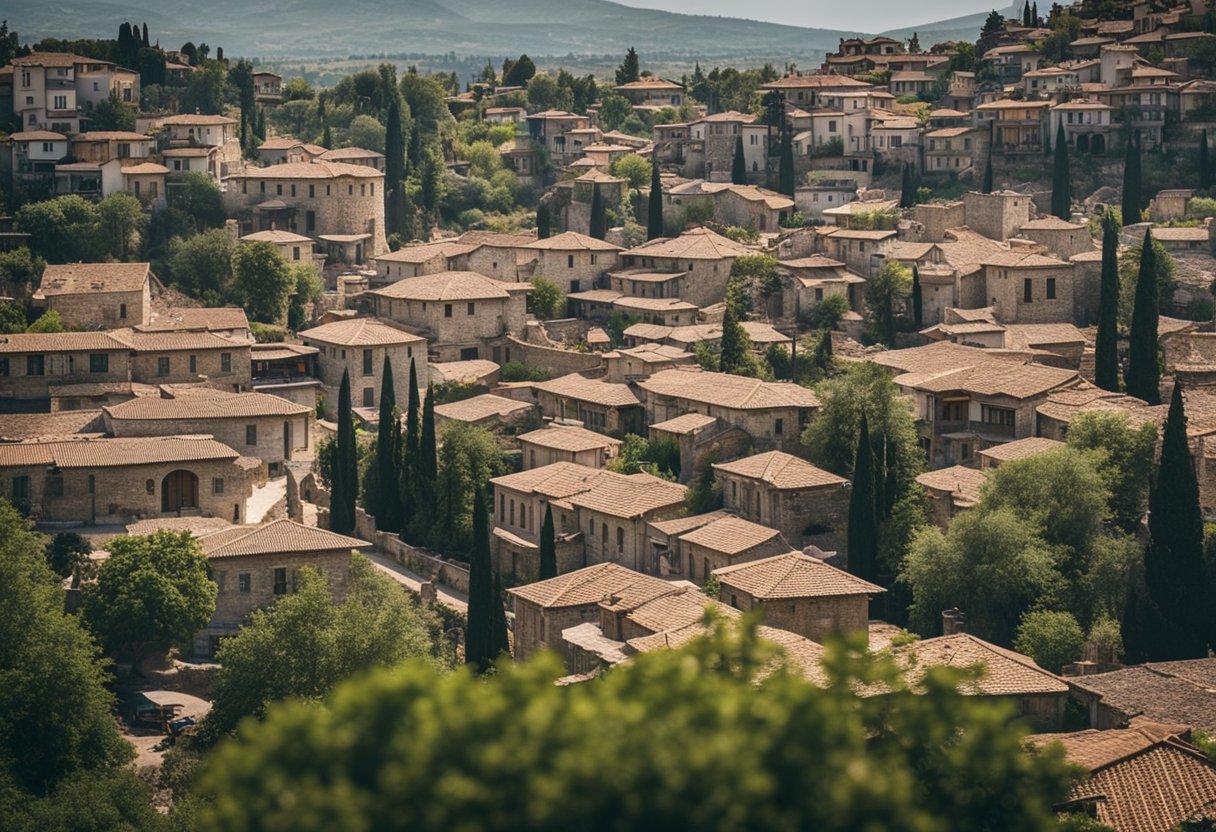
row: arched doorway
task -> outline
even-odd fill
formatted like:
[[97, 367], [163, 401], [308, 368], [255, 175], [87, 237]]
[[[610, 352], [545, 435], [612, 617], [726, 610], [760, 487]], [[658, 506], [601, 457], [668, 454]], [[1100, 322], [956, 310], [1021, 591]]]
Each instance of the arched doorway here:
[[1080, 153], [1086, 153], [1090, 152], [1090, 136], [1082, 134], [1084, 135], [1078, 135], [1076, 139], [1076, 150]]
[[1091, 140], [1091, 153], [1096, 155], [1105, 154], [1105, 138], [1101, 135], [1094, 135]]
[[166, 475], [161, 484], [162, 494], [162, 512], [179, 512], [185, 509], [198, 509], [198, 477], [191, 472], [184, 470], [176, 470]]

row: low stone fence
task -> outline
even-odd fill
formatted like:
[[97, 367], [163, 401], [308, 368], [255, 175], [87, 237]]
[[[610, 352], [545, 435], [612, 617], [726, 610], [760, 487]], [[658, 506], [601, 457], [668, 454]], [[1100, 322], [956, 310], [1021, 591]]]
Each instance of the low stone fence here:
[[512, 361], [517, 361], [529, 365], [547, 369], [553, 377], [599, 369], [603, 366], [602, 354], [590, 352], [586, 353], [528, 343], [510, 335], [508, 341]]
[[467, 566], [445, 559], [436, 553], [409, 544], [399, 538], [396, 533], [378, 531], [375, 519], [361, 508], [356, 508], [355, 536], [373, 543], [377, 549], [391, 557], [401, 565], [417, 574], [422, 578], [465, 594], [469, 593], [469, 572]]

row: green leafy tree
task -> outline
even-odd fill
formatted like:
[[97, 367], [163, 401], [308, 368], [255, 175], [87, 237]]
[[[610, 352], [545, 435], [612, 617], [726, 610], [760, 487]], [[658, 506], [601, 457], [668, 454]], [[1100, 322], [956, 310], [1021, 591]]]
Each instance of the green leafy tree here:
[[26, 332], [33, 333], [60, 333], [66, 331], [61, 316], [57, 310], [52, 309], [43, 313], [32, 323], [26, 328]]
[[622, 129], [633, 115], [633, 107], [630, 101], [622, 95], [610, 91], [604, 93], [600, 105], [598, 117], [601, 128], [608, 131]]
[[278, 324], [284, 321], [289, 297], [296, 285], [290, 267], [277, 246], [268, 242], [260, 241], [240, 244], [235, 253], [233, 267], [233, 290], [240, 299], [251, 320], [264, 323]]
[[1064, 130], [1063, 120], [1060, 120], [1055, 139], [1053, 170], [1053, 183], [1051, 203], [1051, 214], [1063, 220], [1070, 220], [1072, 211], [1071, 202], [1071, 180], [1067, 139]]
[[543, 320], [547, 320], [566, 316], [566, 295], [556, 283], [543, 277], [533, 277], [531, 283], [532, 291], [529, 296], [531, 303], [532, 310], [537, 317]]
[[808, 318], [810, 325], [817, 329], [832, 330], [837, 329], [846, 314], [850, 311], [850, 307], [847, 296], [842, 293], [826, 294], [822, 301], [818, 301], [810, 312]]
[[1026, 613], [1019, 624], [1014, 644], [1016, 650], [1034, 659], [1037, 664], [1054, 673], [1060, 673], [1064, 665], [1081, 659], [1086, 635], [1072, 613], [1040, 610]]
[[1160, 400], [1160, 370], [1158, 352], [1159, 295], [1157, 283], [1157, 271], [1154, 259], [1155, 248], [1150, 228], [1146, 229], [1144, 243], [1141, 248], [1139, 275], [1136, 288], [1129, 341], [1129, 358], [1125, 381], [1128, 394], [1142, 399], [1150, 404], [1158, 404]]
[[659, 166], [656, 162], [651, 165], [651, 175], [647, 221], [647, 240], [652, 240], [663, 236], [664, 232], [663, 199]]
[[473, 500], [472, 520], [473, 548], [469, 571], [468, 627], [465, 639], [465, 660], [467, 664], [480, 672], [488, 670], [495, 657], [492, 641], [492, 620], [494, 613], [493, 579], [489, 540], [489, 521], [487, 513], [485, 490], [483, 485], [475, 484]]
[[181, 112], [197, 112], [208, 115], [222, 114], [225, 106], [225, 93], [227, 86], [227, 74], [223, 64], [216, 62], [204, 62], [192, 72], [186, 87], [181, 93], [180, 106]]
[[406, 168], [405, 143], [400, 100], [397, 94], [391, 98], [387, 116], [385, 135], [385, 179], [384, 190], [386, 227], [390, 233], [402, 233], [405, 227], [406, 213], [405, 190]]
[[[1119, 323], [1129, 330], [1133, 318], [1143, 250], [1143, 242], [1138, 242], [1126, 248], [1119, 260], [1119, 286], [1118, 309]], [[1159, 312], [1170, 308], [1177, 285], [1177, 264], [1173, 256], [1161, 241], [1154, 237], [1152, 247], [1152, 258], [1155, 275]]]
[[732, 306], [728, 304], [723, 317], [721, 348], [719, 359], [721, 372], [748, 375], [751, 367], [750, 338], [739, 322]]
[[874, 277], [865, 284], [865, 300], [872, 333], [876, 340], [890, 347], [894, 345], [900, 310], [911, 289], [911, 272], [907, 266], [894, 259], [887, 259]]
[[604, 198], [599, 187], [595, 185], [592, 192], [592, 198], [590, 206], [589, 236], [601, 240], [605, 238], [608, 230], [606, 208]]
[[557, 576], [555, 529], [551, 505], [546, 504], [545, 515], [541, 530], [539, 553], [539, 569], [538, 580], [543, 581]]
[[848, 564], [850, 572], [867, 581], [876, 581], [878, 540], [877, 535], [878, 516], [873, 451], [866, 417], [863, 413], [861, 418], [856, 458], [853, 468], [853, 481], [850, 496], [848, 519]]
[[472, 549], [474, 527], [472, 521], [472, 499], [474, 490], [491, 478], [506, 473], [508, 469], [502, 448], [493, 434], [486, 429], [456, 422], [444, 428], [439, 449], [434, 519], [425, 525], [431, 547], [465, 557]]
[[502, 77], [502, 85], [507, 86], [525, 86], [536, 73], [536, 68], [534, 63], [527, 54], [522, 54], [517, 60], [509, 62], [509, 66], [505, 67]]
[[374, 668], [393, 666], [412, 658], [439, 664], [430, 632], [433, 622], [412, 597], [379, 573], [370, 561], [352, 552], [345, 597], [336, 603], [322, 573], [309, 566], [297, 571], [294, 590], [267, 609], [255, 611], [237, 634], [223, 642], [218, 655], [221, 668], [215, 680], [213, 706], [203, 724], [203, 738], [212, 742], [234, 731], [242, 718], [262, 718], [274, 702], [289, 698], [320, 701], [340, 682]]
[[[552, 655], [524, 664], [505, 663], [490, 680], [411, 664], [341, 686], [328, 704], [284, 703], [214, 753], [199, 779], [199, 832], [271, 828], [283, 818], [280, 784], [297, 796], [290, 823], [299, 832], [334, 828], [335, 817], [356, 828], [463, 829], [676, 828], [690, 830], [852, 829], [1037, 832], [1058, 827], [1054, 806], [1067, 798], [1073, 776], [1058, 747], [1026, 754], [1011, 705], [997, 697], [966, 696], [959, 687], [979, 672], [931, 668], [915, 692], [908, 689], [890, 656], [868, 654], [855, 643], [828, 651], [825, 687], [807, 684], [774, 645], [757, 637], [754, 623], [738, 628], [723, 623], [679, 651], [658, 650], [615, 668], [593, 684], [554, 686], [563, 669]], [[890, 691], [879, 700], [858, 698], [859, 687]], [[696, 753], [712, 736], [716, 753]], [[434, 800], [456, 789], [461, 800]]]
[[27, 325], [27, 318], [23, 307], [18, 303], [11, 301], [0, 301], [0, 334], [20, 333], [25, 332]]
[[65, 578], [70, 576], [87, 563], [92, 549], [88, 541], [78, 534], [70, 532], [63, 532], [54, 535], [46, 547], [46, 560], [49, 567], [58, 575]]
[[96, 582], [85, 587], [83, 605], [89, 627], [113, 654], [130, 658], [136, 667], [150, 651], [189, 646], [197, 632], [207, 625], [215, 609], [217, 585], [210, 577], [206, 558], [198, 542], [187, 532], [161, 530], [151, 535], [119, 537], [107, 543], [111, 556], [99, 567]]
[[175, 287], [197, 298], [212, 296], [219, 298], [227, 297], [232, 290], [233, 262], [236, 252], [236, 244], [231, 234], [222, 229], [212, 229], [185, 239], [175, 239], [170, 247], [169, 275]]
[[97, 206], [77, 195], [67, 195], [40, 202], [27, 203], [18, 209], [14, 219], [19, 230], [30, 234], [29, 247], [32, 254], [52, 263], [94, 262], [100, 259], [102, 250]]
[[651, 178], [651, 162], [636, 154], [632, 153], [620, 157], [613, 161], [610, 167], [612, 175], [627, 180], [630, 188], [638, 189], [644, 186]]
[[88, 126], [90, 131], [113, 131], [134, 132], [136, 125], [136, 115], [135, 108], [123, 101], [117, 89], [113, 89], [108, 97], [97, 103], [88, 118]]
[[289, 265], [291, 288], [288, 299], [287, 318], [287, 326], [293, 333], [302, 329], [308, 324], [307, 311], [308, 304], [321, 300], [324, 291], [324, 281], [316, 266], [310, 263], [299, 262]]
[[1102, 267], [1100, 288], [1098, 329], [1095, 344], [1095, 384], [1106, 390], [1117, 392], [1119, 387], [1118, 353], [1117, 349], [1118, 337], [1119, 284], [1118, 263], [1118, 241], [1119, 227], [1112, 211], [1108, 209], [1103, 216]]
[[638, 54], [634, 48], [630, 46], [623, 61], [616, 70], [615, 76], [616, 84], [622, 85], [640, 80], [640, 62]]
[[227, 216], [224, 208], [222, 195], [216, 182], [208, 174], [198, 171], [181, 174], [175, 186], [169, 193], [171, 206], [181, 210], [192, 219], [196, 232], [202, 232], [209, 228], [222, 228]]
[[352, 146], [384, 153], [386, 140], [386, 127], [377, 119], [371, 115], [360, 114], [353, 118], [347, 130], [347, 138]]
[[1143, 202], [1142, 193], [1142, 176], [1141, 153], [1138, 139], [1134, 133], [1127, 138], [1123, 177], [1121, 214], [1123, 223], [1127, 225], [1134, 224], [1140, 221]]
[[21, 246], [8, 252], [0, 252], [0, 289], [7, 294], [15, 294], [21, 289], [39, 282], [47, 261], [33, 255], [27, 246]]
[[736, 141], [732, 158], [731, 179], [732, 184], [743, 185], [747, 184], [747, 168], [742, 137], [741, 134], [736, 137]]
[[1111, 520], [1126, 532], [1134, 532], [1144, 515], [1153, 466], [1156, 441], [1156, 428], [1150, 421], [1135, 429], [1131, 428], [1125, 413], [1089, 412], [1078, 414], [1070, 423], [1067, 438], [1068, 446], [1085, 451], [1095, 451], [1102, 455], [1097, 467], [1106, 482]]
[[349, 373], [344, 371], [339, 391], [337, 410], [338, 427], [332, 478], [332, 488], [329, 529], [340, 534], [352, 534], [355, 526], [355, 509], [358, 486], [358, 461], [352, 411]]
[[146, 219], [138, 199], [128, 193], [116, 193], [102, 200], [97, 206], [99, 232], [104, 253], [117, 260], [127, 262], [136, 251], [146, 224]]

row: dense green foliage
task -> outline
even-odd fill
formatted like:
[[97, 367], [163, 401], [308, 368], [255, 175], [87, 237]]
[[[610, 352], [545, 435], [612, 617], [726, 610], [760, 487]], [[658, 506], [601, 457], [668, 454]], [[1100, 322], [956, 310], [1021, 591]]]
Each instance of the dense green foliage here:
[[911, 270], [896, 259], [886, 259], [876, 275], [865, 283], [865, 299], [870, 327], [870, 335], [877, 341], [889, 347], [893, 346], [905, 303], [911, 291]]
[[1069, 612], [1035, 611], [1024, 615], [1018, 627], [1014, 645], [1016, 650], [1033, 658], [1037, 664], [1054, 673], [1060, 673], [1064, 664], [1081, 659], [1085, 638], [1085, 634], [1074, 616]]
[[1150, 404], [1158, 404], [1160, 400], [1160, 366], [1158, 352], [1159, 293], [1154, 241], [1148, 228], [1140, 253], [1139, 274], [1136, 286], [1129, 341], [1129, 358], [1125, 378], [1126, 387], [1128, 394], [1142, 399]]
[[861, 416], [848, 513], [848, 560], [849, 570], [860, 578], [872, 582], [876, 580], [878, 549], [877, 535], [879, 515], [876, 500], [875, 464], [867, 420], [864, 412]]

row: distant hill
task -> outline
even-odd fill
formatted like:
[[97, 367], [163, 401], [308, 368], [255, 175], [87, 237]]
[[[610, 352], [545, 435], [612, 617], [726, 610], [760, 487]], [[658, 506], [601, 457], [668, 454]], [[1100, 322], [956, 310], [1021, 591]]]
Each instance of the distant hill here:
[[603, 0], [299, 0], [7, 0], [3, 14], [26, 41], [49, 36], [64, 38], [112, 36], [122, 20], [147, 21], [153, 38], [174, 48], [187, 40], [223, 46], [227, 54], [257, 56], [310, 56], [388, 53], [444, 53], [500, 55], [526, 52], [536, 55], [578, 55], [620, 53], [632, 45], [642, 52], [714, 56], [784, 57], [805, 64], [831, 50], [850, 33], [729, 18], [680, 14], [629, 7]]
[[[917, 33], [921, 47], [927, 50], [932, 44], [950, 41], [976, 41], [990, 11], [986, 11], [940, 21], [885, 32], [881, 33], [894, 38], [906, 39]], [[1002, 9], [998, 8], [1006, 17], [1020, 17], [1021, 4], [1016, 3]]]

